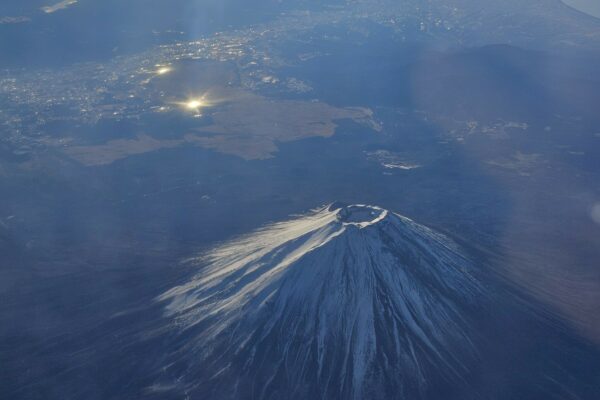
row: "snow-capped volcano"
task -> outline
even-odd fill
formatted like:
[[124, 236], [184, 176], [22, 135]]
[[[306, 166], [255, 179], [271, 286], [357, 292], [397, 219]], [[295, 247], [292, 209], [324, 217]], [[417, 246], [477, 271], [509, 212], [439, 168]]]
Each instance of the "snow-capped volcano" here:
[[375, 206], [334, 204], [285, 222], [276, 223], [213, 249], [200, 260], [207, 266], [192, 280], [165, 293], [159, 300], [166, 302], [167, 315], [181, 332], [184, 344], [178, 356], [186, 359], [185, 377], [190, 391], [197, 390], [207, 398], [223, 399], [354, 398], [418, 398], [432, 381], [458, 382], [476, 355], [469, 315], [482, 294], [481, 287], [472, 274], [473, 266], [456, 244], [444, 236], [401, 216]]

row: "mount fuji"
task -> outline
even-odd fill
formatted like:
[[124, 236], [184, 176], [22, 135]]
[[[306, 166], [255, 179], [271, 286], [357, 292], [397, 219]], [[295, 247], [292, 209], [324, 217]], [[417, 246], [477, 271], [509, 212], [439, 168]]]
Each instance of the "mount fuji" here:
[[334, 203], [285, 222], [275, 223], [212, 249], [199, 260], [205, 266], [198, 275], [185, 284], [172, 288], [160, 297], [171, 327], [180, 337], [181, 346], [174, 357], [185, 360], [183, 376], [187, 393], [196, 393], [210, 399], [391, 399], [428, 397], [428, 388], [459, 385], [479, 357], [471, 317], [486, 294], [478, 280], [475, 266], [456, 243], [446, 237], [405, 217], [375, 206]]

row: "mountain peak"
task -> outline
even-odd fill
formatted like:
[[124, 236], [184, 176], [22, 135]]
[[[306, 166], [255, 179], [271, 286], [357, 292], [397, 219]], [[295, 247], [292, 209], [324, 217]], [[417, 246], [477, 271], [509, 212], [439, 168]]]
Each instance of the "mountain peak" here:
[[172, 289], [159, 298], [166, 303], [166, 315], [185, 338], [185, 356], [190, 386], [219, 393], [218, 398], [268, 398], [257, 387], [269, 388], [268, 393], [286, 393], [285, 398], [303, 398], [360, 399], [369, 391], [369, 398], [394, 398], [388, 391], [417, 398], [425, 382], [432, 379], [459, 380], [476, 353], [470, 333], [469, 312], [481, 294], [481, 287], [473, 277], [473, 264], [451, 240], [407, 218], [375, 206], [334, 203], [291, 220], [273, 224], [217, 247], [199, 258], [202, 271], [187, 283]]
[[[365, 205], [358, 204], [360, 205], [353, 205], [341, 206], [336, 209], [338, 220], [345, 224], [354, 225], [361, 227], [365, 227], [382, 221], [387, 215], [388, 211], [375, 206]], [[336, 203], [334, 203], [328, 208], [331, 210]]]

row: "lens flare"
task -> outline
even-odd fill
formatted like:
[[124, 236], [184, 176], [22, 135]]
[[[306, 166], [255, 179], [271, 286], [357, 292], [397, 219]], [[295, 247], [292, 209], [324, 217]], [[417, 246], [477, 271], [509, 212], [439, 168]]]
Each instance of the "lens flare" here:
[[590, 214], [593, 221], [600, 225], [600, 202], [597, 202], [592, 208]]

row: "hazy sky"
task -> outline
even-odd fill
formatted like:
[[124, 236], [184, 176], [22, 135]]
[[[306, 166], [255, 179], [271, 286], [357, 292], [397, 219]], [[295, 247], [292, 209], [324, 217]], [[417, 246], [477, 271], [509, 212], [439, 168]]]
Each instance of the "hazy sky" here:
[[600, 18], [600, 0], [563, 0], [564, 3], [579, 10]]

